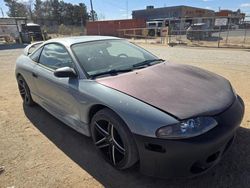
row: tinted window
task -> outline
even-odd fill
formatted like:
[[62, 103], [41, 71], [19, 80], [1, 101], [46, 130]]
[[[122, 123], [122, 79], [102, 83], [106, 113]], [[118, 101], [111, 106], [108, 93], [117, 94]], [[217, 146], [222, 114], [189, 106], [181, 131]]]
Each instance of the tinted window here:
[[39, 58], [40, 55], [43, 48], [38, 49], [37, 51], [30, 55], [30, 57], [33, 61], [38, 62]]
[[39, 63], [54, 70], [58, 68], [65, 67], [72, 67], [72, 60], [67, 51], [64, 47], [58, 44], [47, 44], [49, 45], [45, 45], [41, 54], [39, 61]]

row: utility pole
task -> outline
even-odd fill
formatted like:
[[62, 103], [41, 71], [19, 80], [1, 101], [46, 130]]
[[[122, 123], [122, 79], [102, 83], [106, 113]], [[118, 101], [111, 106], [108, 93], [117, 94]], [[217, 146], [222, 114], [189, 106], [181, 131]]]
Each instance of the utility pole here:
[[92, 1], [93, 0], [90, 0], [91, 7], [91, 11], [92, 21], [95, 21], [94, 14], [93, 6]]
[[127, 18], [128, 20], [128, 0], [126, 2], [126, 6]]

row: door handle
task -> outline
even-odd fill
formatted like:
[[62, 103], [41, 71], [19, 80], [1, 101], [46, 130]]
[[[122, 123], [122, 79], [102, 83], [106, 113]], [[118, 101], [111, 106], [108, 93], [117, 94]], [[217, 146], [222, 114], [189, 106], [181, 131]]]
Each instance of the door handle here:
[[32, 76], [36, 78], [38, 77], [37, 74], [33, 73], [32, 72]]

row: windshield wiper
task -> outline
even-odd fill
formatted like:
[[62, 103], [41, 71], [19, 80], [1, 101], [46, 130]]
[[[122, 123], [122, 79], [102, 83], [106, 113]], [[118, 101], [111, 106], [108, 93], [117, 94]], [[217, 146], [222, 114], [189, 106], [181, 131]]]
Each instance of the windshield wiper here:
[[162, 62], [166, 60], [160, 59], [152, 59], [150, 60], [146, 60], [139, 63], [133, 65], [133, 67], [137, 68], [143, 66], [147, 65], [148, 66], [153, 65], [150, 63], [156, 62], [160, 62], [158, 61]]
[[117, 75], [119, 73], [129, 72], [133, 70], [134, 69], [128, 68], [130, 69], [111, 69], [107, 71], [102, 72], [91, 75], [90, 74], [90, 78], [92, 78], [92, 79], [96, 77], [109, 74], [110, 75]]

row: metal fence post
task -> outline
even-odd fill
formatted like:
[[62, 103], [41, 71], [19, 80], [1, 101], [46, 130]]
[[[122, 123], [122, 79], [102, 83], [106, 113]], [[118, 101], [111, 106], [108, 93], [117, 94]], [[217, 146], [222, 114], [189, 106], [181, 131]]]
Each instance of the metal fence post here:
[[171, 21], [169, 21], [169, 29], [168, 34], [169, 32], [168, 42], [169, 47], [171, 45], [171, 41], [172, 31]]
[[15, 17], [15, 22], [18, 34], [20, 44], [21, 43], [22, 44], [23, 43], [21, 33], [19, 30], [17, 19]]
[[100, 32], [100, 26], [98, 22], [98, 34], [101, 35]]
[[227, 30], [226, 43], [227, 45], [228, 42], [229, 30], [231, 23], [231, 19], [229, 17], [229, 20]]
[[181, 36], [182, 32], [181, 34], [182, 30], [181, 28], [182, 20], [183, 19], [180, 19], [179, 28], [179, 37], [178, 42], [179, 44], [182, 43], [181, 40]]
[[221, 26], [219, 27], [219, 31], [218, 44], [218, 49], [220, 47], [220, 43], [221, 33]]
[[245, 23], [245, 27], [244, 38], [242, 46], [246, 43], [246, 40], [247, 28]]

